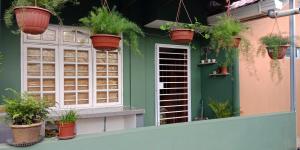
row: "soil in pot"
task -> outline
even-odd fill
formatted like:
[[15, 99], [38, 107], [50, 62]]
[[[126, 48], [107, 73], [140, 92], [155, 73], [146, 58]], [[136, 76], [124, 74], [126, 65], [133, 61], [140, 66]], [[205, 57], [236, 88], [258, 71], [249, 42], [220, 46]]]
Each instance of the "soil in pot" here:
[[241, 38], [239, 37], [235, 37], [234, 40], [234, 46], [233, 44], [234, 48], [238, 48], [240, 44], [241, 40]]
[[11, 125], [13, 140], [13, 144], [28, 144], [38, 142], [40, 138], [40, 134], [41, 128], [42, 123], [35, 123], [37, 124], [25, 125]]
[[14, 10], [16, 17], [17, 23], [20, 29], [25, 33], [37, 35], [35, 34], [41, 34], [45, 32], [45, 31], [48, 27], [51, 15], [50, 11], [47, 10], [39, 7], [25, 6], [23, 7], [16, 7]]
[[287, 50], [289, 47], [289, 45], [281, 45], [283, 46], [279, 46], [278, 49], [277, 56], [274, 56], [277, 54], [274, 54], [274, 49], [269, 47], [267, 47], [268, 54], [271, 59], [283, 59], [285, 57]]
[[58, 129], [59, 133], [58, 134], [58, 138], [62, 140], [71, 139], [75, 137], [76, 135], [75, 127], [75, 123], [59, 123], [58, 125]]
[[225, 66], [221, 66], [223, 67], [219, 67], [219, 73], [222, 74], [228, 74], [228, 68]]
[[119, 48], [119, 45], [121, 38], [122, 37], [114, 35], [106, 34], [96, 34], [92, 36], [91, 36], [93, 47], [98, 50], [104, 50], [106, 51], [115, 50]]
[[170, 33], [170, 37], [173, 42], [181, 44], [184, 44], [192, 42], [194, 34], [194, 31], [193, 31], [189, 29], [174, 29], [176, 30], [172, 30]]

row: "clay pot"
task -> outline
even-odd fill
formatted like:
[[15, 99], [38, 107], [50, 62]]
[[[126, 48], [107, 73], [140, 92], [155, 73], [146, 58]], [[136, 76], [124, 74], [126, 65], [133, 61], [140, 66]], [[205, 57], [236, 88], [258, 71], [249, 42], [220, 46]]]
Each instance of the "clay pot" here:
[[13, 142], [15, 144], [28, 144], [38, 142], [40, 138], [40, 134], [41, 128], [42, 122], [28, 125], [12, 125], [10, 126], [12, 130]]
[[45, 31], [48, 27], [51, 15], [51, 12], [46, 9], [45, 9], [38, 7], [28, 6], [25, 6], [21, 7], [16, 7], [14, 10], [16, 17], [17, 23], [20, 29], [25, 33], [37, 35], [35, 34], [41, 34], [45, 32]]
[[58, 126], [58, 138], [63, 140], [70, 139], [74, 138], [76, 136], [75, 125], [76, 127], [75, 122], [71, 123], [59, 123]]
[[219, 67], [219, 73], [222, 74], [228, 74], [228, 70], [227, 66], [221, 66], [223, 67]]
[[274, 50], [273, 48], [267, 47], [266, 46], [268, 53], [269, 57], [272, 59], [283, 59], [285, 57], [287, 50], [289, 47], [289, 45], [281, 45], [283, 46], [279, 46], [278, 49], [277, 57], [275, 56], [274, 58], [274, 53], [273, 55]]
[[234, 48], [238, 48], [240, 44], [241, 38], [239, 37], [235, 37], [234, 40], [234, 45], [233, 43]]
[[193, 30], [187, 29], [175, 29], [170, 32], [170, 37], [172, 41], [176, 43], [183, 44], [189, 43], [193, 40], [194, 32]]
[[119, 45], [121, 38], [122, 37], [114, 35], [106, 34], [96, 34], [90, 37], [92, 41], [93, 47], [98, 50], [104, 50], [106, 51], [115, 50], [119, 48]]

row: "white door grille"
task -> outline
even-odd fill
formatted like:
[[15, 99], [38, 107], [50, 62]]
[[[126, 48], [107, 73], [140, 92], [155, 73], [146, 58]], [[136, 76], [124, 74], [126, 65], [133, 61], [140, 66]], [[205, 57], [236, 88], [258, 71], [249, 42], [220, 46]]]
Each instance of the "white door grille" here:
[[157, 84], [156, 88], [157, 116], [157, 125], [177, 123], [190, 121], [190, 100], [189, 75], [189, 47], [183, 46], [161, 45], [157, 45], [156, 50], [156, 80]]

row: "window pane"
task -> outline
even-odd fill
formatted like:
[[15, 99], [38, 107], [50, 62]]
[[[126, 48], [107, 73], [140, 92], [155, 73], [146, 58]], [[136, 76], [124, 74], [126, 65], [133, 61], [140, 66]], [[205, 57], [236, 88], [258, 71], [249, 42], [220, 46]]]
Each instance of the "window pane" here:
[[64, 79], [64, 89], [65, 91], [69, 91], [72, 90], [70, 91], [76, 90], [76, 86], [75, 88], [76, 84], [76, 83], [75, 79]]
[[55, 64], [44, 64], [43, 67], [43, 76], [55, 76]]
[[46, 62], [55, 62], [55, 50], [53, 49], [43, 49], [43, 61]]
[[27, 65], [27, 75], [30, 76], [40, 76], [41, 75], [40, 70], [40, 64], [31, 64], [31, 63]]
[[28, 48], [27, 53], [27, 60], [32, 62], [33, 61], [37, 62], [42, 61], [40, 59], [41, 55], [40, 50], [39, 48]]
[[76, 103], [76, 93], [65, 93], [64, 96], [64, 105], [75, 105]]
[[46, 91], [55, 91], [55, 79], [44, 79], [43, 82], [43, 90]]
[[63, 34], [63, 41], [66, 42], [75, 42], [75, 32], [73, 31], [64, 31]]
[[35, 91], [39, 92], [41, 88], [41, 86], [40, 79], [28, 79], [27, 81], [28, 91]]

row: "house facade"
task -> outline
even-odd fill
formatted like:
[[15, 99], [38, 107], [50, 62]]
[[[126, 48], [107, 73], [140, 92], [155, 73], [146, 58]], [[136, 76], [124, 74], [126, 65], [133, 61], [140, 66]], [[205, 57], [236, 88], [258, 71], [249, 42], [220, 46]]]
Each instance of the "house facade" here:
[[[231, 69], [231, 75], [218, 77], [210, 76], [211, 73], [217, 69], [218, 65], [199, 66], [199, 62], [205, 58], [203, 51], [208, 43], [203, 39], [197, 37], [191, 45], [178, 45], [170, 41], [168, 33], [155, 29], [143, 27], [157, 19], [171, 19], [176, 10], [177, 5], [176, 1], [163, 3], [161, 7], [168, 6], [165, 13], [161, 13], [162, 8], [154, 8], [162, 2], [158, 1], [128, 3], [118, 2], [114, 4], [120, 12], [130, 19], [137, 22], [144, 29], [145, 37], [139, 37], [139, 47], [141, 54], [134, 53], [122, 40], [119, 50], [104, 52], [92, 49], [89, 31], [78, 26], [78, 18], [88, 14], [92, 7], [100, 5], [94, 1], [89, 3], [82, 0], [80, 6], [71, 6], [64, 9], [62, 14], [66, 21], [64, 25], [51, 24], [46, 32], [41, 35], [30, 35], [22, 33], [16, 34], [11, 33], [11, 29], [7, 29], [1, 19], [0, 34], [1, 51], [5, 57], [0, 83], [0, 92], [2, 96], [6, 93], [4, 89], [11, 88], [28, 93], [34, 96], [48, 100], [52, 105], [53, 111], [52, 118], [56, 118], [66, 109], [76, 109], [81, 117], [78, 127], [81, 133], [99, 132], [144, 126], [149, 126], [192, 121], [197, 117], [212, 118], [213, 114], [207, 105], [210, 99], [221, 101], [229, 100], [235, 110], [239, 111], [239, 90], [238, 61]], [[201, 13], [207, 8], [200, 5], [203, 9], [187, 3], [193, 15], [205, 21], [206, 16]], [[6, 9], [10, 3], [1, 1], [1, 13]], [[222, 55], [217, 57], [208, 55], [208, 59], [223, 59]], [[149, 13], [150, 9], [153, 16], [138, 17]], [[82, 11], [74, 13], [74, 8]]]

